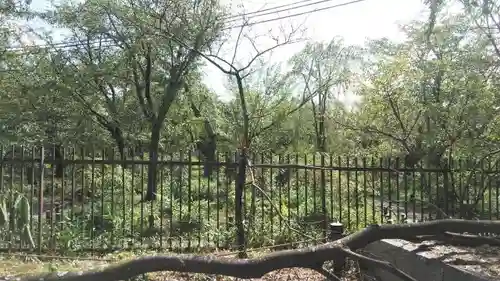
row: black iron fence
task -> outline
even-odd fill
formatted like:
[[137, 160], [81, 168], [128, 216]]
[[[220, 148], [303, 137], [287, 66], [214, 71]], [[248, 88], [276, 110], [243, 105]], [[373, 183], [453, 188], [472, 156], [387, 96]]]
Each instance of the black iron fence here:
[[[151, 248], [175, 251], [220, 248], [231, 248], [235, 241], [234, 194], [237, 168], [234, 154], [218, 153], [214, 163], [204, 163], [194, 152], [178, 153], [160, 156], [157, 167], [157, 200], [146, 203], [143, 198], [146, 192], [149, 161], [146, 154], [123, 157], [111, 150], [13, 148], [3, 149], [0, 171], [0, 249], [16, 251], [85, 251], [102, 252], [119, 249]], [[327, 155], [273, 155], [253, 154], [250, 158], [245, 184], [243, 213], [248, 247], [259, 247], [322, 238], [325, 234], [326, 222], [342, 222], [348, 230], [352, 231], [372, 223], [404, 223], [447, 217], [499, 219], [500, 169], [492, 163], [472, 161], [447, 161], [436, 167], [420, 164], [407, 168], [404, 159], [387, 159], [335, 157]], [[211, 173], [206, 173], [208, 164], [214, 166]]]

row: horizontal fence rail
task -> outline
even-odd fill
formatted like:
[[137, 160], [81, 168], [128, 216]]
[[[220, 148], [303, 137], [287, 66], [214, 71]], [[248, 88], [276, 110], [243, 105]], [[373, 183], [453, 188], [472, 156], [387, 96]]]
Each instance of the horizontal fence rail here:
[[[196, 153], [191, 152], [162, 155], [153, 167], [146, 153], [122, 155], [112, 150], [73, 149], [54, 147], [49, 149], [41, 148], [9, 147], [1, 150], [0, 174], [0, 251], [83, 251], [100, 252], [144, 248], [177, 251], [190, 251], [198, 249], [232, 249], [235, 239], [234, 196], [238, 170], [237, 153], [216, 153], [215, 159], [208, 160]], [[500, 172], [496, 164], [477, 161], [448, 160], [436, 167], [420, 162], [411, 166], [403, 159], [387, 159], [336, 157], [325, 155], [277, 155], [251, 154], [249, 160], [243, 197], [244, 201], [243, 209], [248, 248], [295, 243], [300, 247], [301, 241], [319, 239], [327, 235], [325, 227], [332, 222], [342, 222], [349, 232], [374, 223], [408, 223], [445, 217], [499, 219]], [[144, 201], [150, 168], [156, 169], [156, 200], [151, 202]]]

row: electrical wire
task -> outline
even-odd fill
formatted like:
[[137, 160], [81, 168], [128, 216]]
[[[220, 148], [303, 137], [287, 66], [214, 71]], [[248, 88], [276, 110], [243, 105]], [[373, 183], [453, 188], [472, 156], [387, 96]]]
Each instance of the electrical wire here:
[[[280, 8], [292, 6], [297, 4], [306, 3], [314, 0], [302, 0], [295, 2], [276, 6], [264, 9], [242, 14], [229, 16], [222, 19], [227, 21], [226, 23], [235, 21], [236, 20], [241, 20], [241, 18], [246, 16]], [[32, 47], [44, 47], [44, 45], [52, 47], [76, 47], [81, 45], [81, 42], [77, 40], [73, 41], [67, 42], [61, 42], [53, 44], [46, 44], [42, 45], [42, 44], [31, 46]], [[333, 1], [331, 0], [323, 0], [317, 2], [299, 6], [266, 13], [261, 15], [257, 15], [253, 17], [255, 17], [291, 10], [303, 7], [305, 7], [324, 2]], [[14, 50], [26, 48], [23, 46], [14, 47], [8, 48], [9, 51]], [[112, 39], [107, 39], [103, 42], [112, 42]], [[102, 41], [98, 41], [102, 43]]]
[[[332, 6], [323, 8], [286, 16], [276, 18], [272, 19], [268, 19], [263, 21], [253, 22], [246, 24], [224, 28], [223, 30], [227, 30], [244, 27], [245, 26], [250, 26], [268, 22], [274, 21], [307, 14], [328, 9], [336, 8], [338, 6], [344, 6], [350, 4], [352, 4], [350, 2], [339, 4]], [[76, 41], [62, 42], [51, 44], [42, 44], [30, 46], [20, 46], [8, 48], [9, 51], [21, 50], [32, 47], [37, 47], [41, 48], [48, 47], [53, 47], [57, 48], [62, 49], [70, 47], [77, 47], [82, 45], [81, 41], [75, 40]], [[289, 11], [300, 8], [328, 2], [333, 0], [322, 0], [296, 7], [284, 9], [255, 16], [251, 18], [272, 14], [285, 11]], [[247, 15], [258, 13], [269, 10], [292, 5], [297, 4], [313, 1], [314, 0], [303, 0], [292, 3], [252, 12], [233, 17], [243, 17]], [[103, 43], [108, 43], [113, 42], [112, 38], [100, 41], [95, 41], [96, 44], [98, 42]], [[352, 1], [355, 3], [364, 1], [366, 0], [359, 0], [357, 1]], [[235, 20], [230, 20], [227, 22], [231, 22]]]
[[[297, 4], [306, 3], [314, 0], [303, 0], [287, 4], [272, 7], [252, 12], [236, 15], [230, 16], [224, 19], [228, 23], [240, 20], [246, 16], [285, 7], [292, 6]], [[53, 44], [41, 44], [27, 47], [21, 46], [8, 48], [9, 52], [10, 51], [32, 47], [59, 47], [63, 48], [72, 47], [77, 47], [83, 44], [79, 41], [76, 40], [68, 42], [61, 42]], [[322, 0], [319, 1], [295, 7], [283, 9], [253, 16], [252, 18], [268, 15], [281, 12], [288, 11], [323, 3], [332, 1], [334, 0]], [[99, 41], [94, 41], [97, 42], [103, 43], [108, 43], [114, 41], [111, 39], [106, 39]], [[222, 30], [233, 29], [231, 27]]]
[[[341, 7], [366, 1], [367, 0], [351, 0], [351, 1], [320, 8], [315, 9], [302, 12], [279, 17], [259, 21], [249, 22], [243, 24], [235, 26], [227, 27], [221, 30], [227, 30], [258, 25], [261, 24], [280, 20], [314, 13]], [[72, 41], [66, 42], [61, 42], [53, 44], [41, 44], [29, 46], [23, 46], [11, 47], [6, 50], [13, 51], [20, 50], [24, 51], [30, 48], [39, 48], [44, 49], [53, 48], [59, 50], [74, 47], [82, 46], [88, 43], [81, 42], [81, 40], [76, 40]], [[90, 42], [90, 44], [101, 43], [113, 43], [113, 39], [105, 39], [105, 40]], [[315, 4], [327, 2], [333, 0], [323, 0], [305, 5], [299, 7], [306, 7]], [[310, 1], [312, 0], [305, 0], [296, 2], [297, 3]], [[111, 47], [116, 46], [116, 44], [105, 45]], [[284, 10], [293, 10], [291, 7]]]
[[223, 19], [228, 20], [229, 20], [233, 18], [239, 18], [250, 15], [268, 11], [276, 9], [279, 9], [291, 6], [298, 4], [309, 2], [314, 0], [303, 0], [295, 2], [286, 4], [275, 6], [268, 8], [261, 9], [251, 12], [233, 15], [227, 16], [227, 17]]
[[[280, 17], [259, 21], [254, 22], [250, 22], [236, 26], [233, 26], [222, 29], [223, 30], [227, 30], [245, 27], [248, 26], [252, 26], [260, 24], [294, 17], [309, 14], [316, 12], [327, 10], [360, 2], [367, 1], [365, 0], [355, 0], [349, 2], [338, 4], [331, 6], [316, 9], [303, 12]], [[41, 44], [29, 46], [24, 46], [12, 47], [7, 49], [8, 51], [23, 50], [29, 48], [37, 47], [42, 49], [52, 47], [56, 49], [63, 49], [71, 47], [76, 47], [84, 45], [79, 39], [74, 41], [66, 42], [61, 42], [53, 44]], [[93, 42], [91, 43], [110, 43], [114, 41], [111, 39], [107, 39]], [[299, 7], [306, 7], [311, 5], [326, 2], [333, 0], [323, 0], [307, 5], [303, 5]], [[295, 3], [311, 1], [311, 0], [301, 1]], [[294, 10], [290, 8], [282, 11], [289, 10]], [[114, 45], [108, 45], [111, 47]], [[298, 6], [294, 8], [299, 8]]]
[[295, 17], [299, 16], [313, 13], [332, 9], [362, 2], [366, 1], [368, 0], [354, 0], [347, 2], [330, 6], [316, 9], [304, 12], [289, 15], [261, 21], [256, 22], [252, 22], [238, 26], [234, 26], [230, 29], [238, 28], [260, 24], [279, 20], [289, 18]]
[[[334, 1], [332, 0], [325, 0], [317, 1], [312, 3], [308, 3], [309, 2], [314, 1], [312, 0], [301, 0], [303, 1], [299, 1], [292, 3], [276, 6], [252, 12], [239, 14], [240, 15], [232, 15], [225, 19], [228, 22], [239, 20], [249, 15], [254, 15], [253, 18], [271, 14], [287, 11], [310, 6], [327, 2]], [[298, 6], [289, 8], [286, 8], [287, 7], [296, 5], [298, 4], [303, 4], [303, 5]], [[272, 11], [276, 9], [280, 9], [281, 10], [274, 11]], [[263, 12], [267, 12], [263, 14], [259, 14]], [[302, 3], [307, 3], [309, 4], [304, 4]], [[285, 9], [281, 9], [281, 8], [285, 8]]]

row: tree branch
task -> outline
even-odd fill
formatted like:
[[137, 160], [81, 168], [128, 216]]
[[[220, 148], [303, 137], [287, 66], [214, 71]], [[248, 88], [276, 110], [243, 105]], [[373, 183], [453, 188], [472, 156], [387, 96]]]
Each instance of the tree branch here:
[[404, 280], [415, 280], [414, 278], [401, 271], [388, 262], [367, 257], [354, 251], [362, 248], [371, 243], [383, 239], [396, 239], [411, 240], [421, 236], [436, 235], [448, 233], [495, 233], [500, 234], [500, 221], [473, 221], [450, 219], [411, 224], [391, 225], [372, 225], [363, 230], [335, 241], [316, 246], [309, 247], [296, 250], [287, 250], [275, 252], [259, 258], [249, 259], [239, 259], [217, 258], [209, 256], [197, 256], [189, 255], [144, 257], [99, 271], [79, 274], [69, 274], [62, 276], [53, 275], [29, 277], [21, 279], [25, 281], [104, 281], [125, 280], [146, 273], [162, 271], [170, 271], [224, 275], [248, 279], [261, 277], [269, 272], [285, 268], [298, 267], [309, 268], [325, 275], [325, 270], [320, 270], [319, 266], [330, 260], [341, 262], [347, 258], [357, 260], [368, 266], [379, 267], [392, 273]]

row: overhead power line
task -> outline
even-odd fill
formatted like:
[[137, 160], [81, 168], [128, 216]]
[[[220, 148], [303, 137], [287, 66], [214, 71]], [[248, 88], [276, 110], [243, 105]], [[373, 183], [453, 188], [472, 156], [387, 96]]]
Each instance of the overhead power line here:
[[289, 18], [295, 17], [299, 16], [313, 13], [332, 9], [357, 3], [363, 2], [368, 0], [353, 0], [348, 2], [347, 2], [330, 6], [316, 9], [308, 11], [289, 15], [261, 21], [255, 22], [250, 22], [247, 24], [231, 27], [232, 28], [240, 28], [244, 26], [250, 26], [265, 23], [279, 20]]
[[[225, 19], [227, 23], [236, 21], [241, 19], [249, 15], [257, 14], [259, 15], [252, 16], [249, 20], [255, 17], [263, 16], [281, 12], [294, 10], [296, 9], [329, 2], [334, 0], [323, 0], [303, 5], [260, 14], [260, 13], [268, 11], [282, 8], [313, 1], [314, 0], [302, 0], [291, 3], [276, 6], [268, 8], [242, 14], [229, 16]], [[59, 47], [63, 48], [80, 46], [82, 43], [77, 40], [67, 42], [62, 42], [51, 44], [42, 44], [31, 46], [23, 47], [25, 46], [12, 47], [8, 50], [21, 50], [25, 48], [34, 47]], [[105, 40], [97, 41], [95, 42], [107, 43], [111, 43], [112, 41], [110, 38]], [[238, 25], [240, 26], [224, 28], [226, 29], [224, 30], [236, 28], [240, 28], [244, 25]], [[251, 25], [259, 24], [257, 22]]]
[[[324, 7], [314, 9], [302, 12], [291, 14], [284, 16], [258, 21], [250, 21], [252, 17], [248, 19], [246, 23], [235, 26], [226, 27], [222, 30], [227, 30], [253, 26], [261, 24], [280, 20], [310, 14], [317, 12], [329, 10], [341, 7], [366, 1], [368, 0], [351, 0], [351, 1]], [[21, 46], [8, 48], [9, 51], [24, 50], [35, 47], [45, 49], [51, 48], [58, 49], [64, 49], [74, 47], [82, 46], [88, 44], [81, 42], [83, 40], [74, 40], [74, 41], [54, 43], [55, 44], [41, 44], [29, 46]], [[302, 5], [297, 7], [284, 9], [280, 11], [287, 11], [292, 10], [303, 7], [308, 7], [317, 4], [328, 2], [333, 0], [320, 0], [306, 5]], [[101, 44], [112, 43], [106, 46], [117, 46], [112, 39], [106, 39], [102, 40], [90, 42], [90, 44], [95, 44], [97, 43]], [[288, 4], [287, 5], [290, 5], [312, 1], [313, 0], [303, 0]], [[273, 9], [286, 5], [282, 5], [273, 8], [269, 8], [266, 10]], [[251, 13], [256, 13], [264, 11], [263, 10], [253, 12]], [[263, 14], [254, 17], [262, 16]], [[227, 21], [232, 23], [232, 20]], [[242, 17], [243, 15], [237, 16]], [[272, 14], [277, 12], [272, 12]]]
[[[267, 10], [272, 9], [273, 9], [273, 11], [268, 12], [260, 14], [262, 13], [260, 12], [264, 12], [266, 9], [259, 11], [253, 12], [256, 13], [260, 13], [251, 17], [254, 18], [263, 16], [280, 13], [281, 12], [291, 11], [296, 9], [308, 7], [315, 5], [330, 2], [334, 0], [322, 0], [314, 2], [305, 4], [293, 7], [277, 10], [275, 12], [274, 9], [278, 7], [276, 7], [267, 9]], [[239, 16], [234, 16], [234, 19], [229, 19], [225, 22], [233, 22], [239, 20], [240, 20], [246, 16], [254, 13], [246, 13], [248, 14], [243, 14]], [[293, 4], [297, 4], [306, 2], [310, 2], [312, 0], [308, 0], [306, 1], [302, 1], [296, 2]]]
[[314, 0], [300, 0], [302, 1], [298, 1], [291, 3], [285, 4], [271, 7], [257, 10], [252, 12], [244, 13], [233, 15], [228, 16], [225, 20], [231, 20], [236, 18], [240, 19], [243, 17], [245, 17], [251, 15], [259, 14], [263, 12], [271, 11], [272, 10], [284, 8], [288, 7], [313, 1]]

